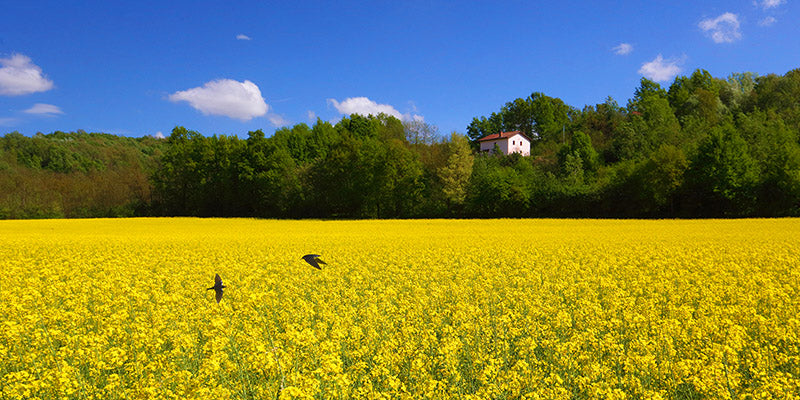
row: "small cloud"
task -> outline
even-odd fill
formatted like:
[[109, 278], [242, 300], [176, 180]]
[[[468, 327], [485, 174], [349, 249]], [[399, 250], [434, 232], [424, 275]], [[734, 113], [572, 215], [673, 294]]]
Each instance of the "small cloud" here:
[[767, 27], [771, 26], [777, 22], [777, 19], [771, 16], [769, 16], [759, 21], [759, 26], [766, 27]]
[[154, 136], [155, 138], [160, 139], [164, 139], [165, 137], [162, 131], [158, 131]]
[[764, 0], [760, 2], [756, 2], [756, 4], [761, 6], [764, 9], [768, 9], [777, 7], [785, 3], [787, 1], [783, 0]]
[[660, 53], [654, 60], [644, 63], [638, 72], [647, 78], [657, 82], [665, 82], [673, 79], [682, 71], [678, 64], [682, 61], [673, 59], [665, 61]]
[[385, 114], [399, 119], [405, 121], [410, 121], [421, 116], [415, 115], [411, 115], [410, 113], [402, 114], [390, 105], [377, 103], [365, 97], [355, 97], [353, 98], [348, 98], [341, 102], [334, 99], [327, 99], [328, 103], [332, 105], [343, 115], [357, 114], [364, 115], [372, 115]]
[[712, 19], [711, 18], [703, 20], [697, 25], [710, 36], [715, 43], [731, 43], [742, 38], [740, 30], [739, 32], [740, 23], [737, 15], [729, 12], [727, 12], [717, 17]]
[[169, 100], [175, 102], [186, 101], [194, 108], [206, 115], [218, 115], [240, 120], [244, 122], [256, 117], [265, 116], [269, 108], [261, 94], [260, 89], [252, 82], [248, 80], [241, 82], [229, 79], [221, 79], [208, 82], [202, 87], [197, 87], [174, 93], [169, 96]]
[[616, 55], [626, 55], [630, 54], [633, 50], [633, 46], [631, 44], [627, 43], [622, 43], [612, 49]]
[[281, 115], [273, 113], [268, 113], [266, 117], [274, 127], [280, 127], [290, 125], [290, 122]]
[[317, 119], [316, 113], [313, 111], [309, 110], [307, 113], [308, 119], [311, 122], [315, 122]]
[[47, 116], [56, 116], [54, 115], [65, 114], [58, 106], [47, 104], [42, 103], [38, 103], [28, 109], [23, 111], [24, 113], [40, 115]]
[[252, 40], [249, 36], [242, 34], [238, 34], [236, 37], [237, 40], [244, 40], [248, 41]]
[[44, 76], [40, 67], [32, 63], [30, 58], [21, 54], [15, 54], [8, 58], [0, 58], [0, 86], [0, 95], [15, 96], [47, 91], [53, 88], [53, 82]]

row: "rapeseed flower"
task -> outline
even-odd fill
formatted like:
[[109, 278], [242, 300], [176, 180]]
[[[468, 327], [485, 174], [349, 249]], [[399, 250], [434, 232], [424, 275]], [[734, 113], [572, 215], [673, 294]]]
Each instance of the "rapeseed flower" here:
[[[11, 399], [100, 398], [259, 398], [304, 399], [351, 398], [367, 399], [600, 398], [798, 398], [800, 383], [800, 225], [797, 220], [617, 221], [565, 220], [275, 221], [239, 219], [131, 219], [0, 221], [0, 278], [4, 283], [0, 311], [0, 396]], [[216, 272], [225, 278], [225, 297], [219, 304], [205, 289]], [[299, 258], [311, 250], [325, 255], [326, 269], [312, 269]]]

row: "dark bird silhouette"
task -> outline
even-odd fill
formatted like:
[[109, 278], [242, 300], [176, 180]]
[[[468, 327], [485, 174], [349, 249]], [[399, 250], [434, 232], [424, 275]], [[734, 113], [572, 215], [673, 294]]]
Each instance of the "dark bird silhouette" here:
[[307, 254], [302, 257], [302, 259], [315, 268], [321, 270], [319, 263], [328, 265], [325, 262], [319, 259], [320, 255], [316, 254]]
[[222, 298], [223, 294], [223, 288], [227, 287], [223, 284], [221, 277], [217, 273], [215, 276], [215, 282], [214, 286], [206, 289], [209, 290], [214, 290], [216, 294], [216, 302], [219, 303]]

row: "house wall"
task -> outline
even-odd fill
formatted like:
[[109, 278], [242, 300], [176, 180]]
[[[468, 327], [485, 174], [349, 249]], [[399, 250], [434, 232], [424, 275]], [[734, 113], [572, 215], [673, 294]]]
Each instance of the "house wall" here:
[[517, 134], [507, 139], [502, 139], [480, 142], [480, 152], [492, 152], [494, 147], [496, 143], [503, 154], [520, 153], [524, 156], [530, 156], [530, 142], [521, 135]]
[[517, 134], [508, 139], [507, 140], [507, 146], [510, 146], [510, 151], [506, 151], [506, 155], [507, 154], [515, 152], [520, 153], [524, 156], [530, 155], [530, 142], [519, 134]]
[[482, 152], [487, 151], [491, 153], [493, 150], [496, 143], [503, 154], [508, 154], [508, 146], [509, 142], [505, 139], [495, 140], [485, 141], [480, 143], [480, 151]]

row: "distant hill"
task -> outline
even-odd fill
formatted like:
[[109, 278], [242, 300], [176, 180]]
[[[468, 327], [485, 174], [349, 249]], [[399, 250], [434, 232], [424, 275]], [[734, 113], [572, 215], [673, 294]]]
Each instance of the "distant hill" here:
[[152, 137], [134, 138], [79, 131], [69, 133], [57, 132], [29, 137], [13, 132], [0, 138], [0, 218], [39, 218], [129, 216], [149, 213], [148, 208], [151, 201], [152, 188], [150, 178], [157, 168], [157, 164], [165, 146], [164, 141]]

